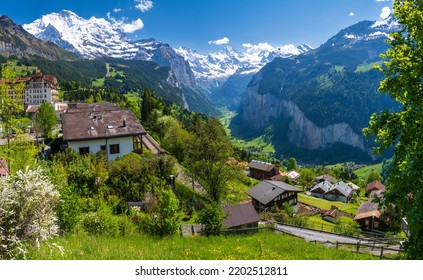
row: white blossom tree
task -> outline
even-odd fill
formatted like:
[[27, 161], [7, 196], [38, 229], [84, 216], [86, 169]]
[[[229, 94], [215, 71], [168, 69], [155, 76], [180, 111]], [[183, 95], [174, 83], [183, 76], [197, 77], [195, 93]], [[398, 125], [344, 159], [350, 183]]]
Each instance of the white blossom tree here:
[[12, 259], [25, 257], [27, 245], [35, 245], [39, 247], [40, 242], [47, 240], [58, 233], [57, 218], [53, 208], [59, 203], [59, 193], [54, 186], [43, 173], [43, 171], [40, 167], [36, 170], [31, 170], [28, 168], [24, 171], [20, 170], [13, 176], [0, 179], [0, 259]]

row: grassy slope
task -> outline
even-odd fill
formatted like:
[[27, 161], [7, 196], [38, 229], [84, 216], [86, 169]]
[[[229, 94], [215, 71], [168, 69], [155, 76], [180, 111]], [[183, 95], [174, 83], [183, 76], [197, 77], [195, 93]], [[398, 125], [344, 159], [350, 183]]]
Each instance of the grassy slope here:
[[382, 171], [382, 163], [381, 163], [374, 165], [370, 165], [362, 168], [360, 169], [355, 170], [354, 173], [359, 177], [365, 180], [366, 180], [371, 171], [373, 170], [379, 173], [379, 175]]
[[327, 210], [331, 208], [332, 205], [337, 206], [340, 210], [351, 214], [355, 214], [358, 209], [358, 205], [354, 204], [347, 204], [342, 202], [325, 200], [326, 199], [321, 199], [305, 195], [300, 193], [298, 196], [298, 200], [303, 203], [317, 207], [321, 209]]
[[375, 259], [372, 255], [358, 254], [351, 252], [308, 243], [299, 238], [268, 232], [261, 232], [257, 234], [186, 238], [176, 237], [158, 240], [147, 236], [115, 237], [105, 237], [71, 236], [58, 238], [53, 241], [65, 248], [65, 252], [62, 256], [59, 251], [52, 249], [53, 255], [48, 246], [43, 245], [39, 252], [35, 250], [30, 253], [29, 259], [68, 259], [89, 260], [93, 259], [114, 260], [128, 260], [132, 259], [143, 260], [251, 260], [255, 259], [292, 260], [336, 260]]

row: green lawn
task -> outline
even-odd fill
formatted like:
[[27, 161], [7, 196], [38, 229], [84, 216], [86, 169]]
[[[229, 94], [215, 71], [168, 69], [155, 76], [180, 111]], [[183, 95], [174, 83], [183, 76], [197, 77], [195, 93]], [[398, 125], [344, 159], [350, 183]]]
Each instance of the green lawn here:
[[369, 175], [373, 170], [379, 173], [379, 175], [382, 171], [382, 169], [383, 163], [378, 163], [380, 164], [371, 165], [355, 170], [354, 173], [359, 177], [365, 180], [366, 180]]
[[64, 247], [64, 255], [58, 250], [42, 244], [40, 251], [34, 250], [28, 255], [29, 259], [94, 260], [171, 260], [251, 260], [258, 259], [281, 260], [340, 260], [377, 259], [373, 256], [368, 254], [359, 254], [344, 250], [331, 248], [318, 244], [308, 243], [302, 239], [290, 236], [267, 231], [246, 235], [238, 235], [184, 238], [178, 237], [159, 239], [144, 235], [140, 235], [125, 237], [92, 237], [80, 235], [73, 235], [57, 238], [50, 242]]
[[335, 201], [331, 201], [323, 199], [317, 198], [303, 194], [300, 193], [298, 196], [299, 201], [309, 205], [317, 207], [321, 209], [327, 210], [330, 209], [332, 205], [336, 206], [340, 210], [351, 214], [355, 214], [358, 209], [358, 205], [354, 204], [346, 203]]
[[318, 230], [330, 232], [334, 232], [334, 228], [335, 224], [332, 223], [322, 219], [320, 216], [320, 213], [319, 215], [309, 216], [308, 219], [308, 223], [307, 227], [310, 228]]

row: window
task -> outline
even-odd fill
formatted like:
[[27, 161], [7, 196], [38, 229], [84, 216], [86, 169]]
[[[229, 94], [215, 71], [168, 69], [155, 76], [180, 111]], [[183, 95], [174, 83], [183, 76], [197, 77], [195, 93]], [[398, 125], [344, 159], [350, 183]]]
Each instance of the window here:
[[120, 153], [119, 144], [112, 144], [109, 146], [110, 150], [110, 154], [118, 154]]
[[136, 151], [141, 151], [142, 149], [142, 145], [141, 136], [137, 136], [133, 137], [133, 150]]
[[100, 150], [106, 152], [106, 145], [101, 145], [100, 148]]
[[89, 152], [89, 147], [80, 147], [79, 150], [79, 154], [81, 155], [88, 154]]

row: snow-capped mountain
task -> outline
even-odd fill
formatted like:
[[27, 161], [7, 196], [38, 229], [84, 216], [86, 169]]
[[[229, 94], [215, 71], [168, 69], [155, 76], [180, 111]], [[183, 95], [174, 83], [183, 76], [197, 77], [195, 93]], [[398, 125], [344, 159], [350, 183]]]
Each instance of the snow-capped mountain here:
[[257, 45], [247, 44], [242, 45], [247, 49], [243, 52], [239, 52], [228, 46], [221, 51], [216, 53], [206, 54], [201, 54], [194, 50], [188, 48], [180, 47], [175, 50], [188, 61], [194, 73], [198, 85], [206, 92], [212, 92], [223, 84], [228, 78], [236, 73], [239, 75], [244, 75], [256, 73], [265, 65], [270, 62], [276, 57], [288, 57], [301, 54], [313, 49], [313, 48], [307, 45], [296, 47], [293, 45], [286, 45], [276, 48], [266, 43], [261, 43]]
[[331, 38], [324, 44], [319, 48], [350, 48], [356, 45], [377, 42], [380, 40], [386, 40], [391, 32], [399, 31], [401, 27], [397, 20], [391, 15], [384, 20], [380, 21], [363, 21], [342, 30], [336, 35]]
[[130, 40], [118, 25], [112, 23], [103, 18], [98, 18], [92, 17], [87, 20], [68, 10], [62, 10], [61, 12], [45, 15], [29, 24], [24, 24], [23, 28], [38, 38], [53, 42], [65, 49], [69, 50], [77, 54], [83, 58], [92, 59], [100, 57], [107, 57], [127, 59], [136, 59], [156, 62], [160, 66], [168, 66], [173, 70], [180, 84], [189, 88], [196, 88], [194, 76], [189, 66], [185, 61], [184, 58], [179, 55], [167, 44], [162, 43], [154, 39], [149, 39], [137, 41]]
[[123, 58], [134, 58], [138, 52], [138, 48], [130, 41], [124, 33], [115, 27], [105, 19], [92, 17], [87, 20], [68, 10], [62, 10], [61, 12], [45, 15], [29, 24], [24, 24], [23, 28], [38, 38], [53, 42], [66, 49], [74, 52], [84, 58], [90, 59], [103, 56]]

